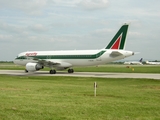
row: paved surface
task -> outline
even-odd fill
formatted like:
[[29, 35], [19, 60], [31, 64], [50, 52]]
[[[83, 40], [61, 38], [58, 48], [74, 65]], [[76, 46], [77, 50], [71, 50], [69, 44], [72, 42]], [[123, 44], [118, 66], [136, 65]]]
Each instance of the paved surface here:
[[49, 72], [47, 71], [41, 71], [30, 73], [26, 73], [22, 70], [0, 70], [0, 74], [16, 75], [17, 76], [74, 76], [78, 77], [76, 76], [81, 77], [94, 77], [109, 78], [141, 78], [156, 79], [160, 80], [160, 74], [154, 74], [138, 73], [110, 73], [94, 72], [77, 72], [70, 74], [66, 71], [61, 72], [57, 72], [57, 74], [49, 74]]

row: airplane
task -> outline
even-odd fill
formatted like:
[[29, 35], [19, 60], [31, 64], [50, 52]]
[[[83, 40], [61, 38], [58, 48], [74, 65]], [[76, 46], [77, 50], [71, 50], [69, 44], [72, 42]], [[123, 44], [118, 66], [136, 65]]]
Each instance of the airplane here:
[[25, 72], [34, 72], [44, 68], [45, 67], [49, 67], [50, 69], [49, 73], [52, 74], [56, 74], [56, 70], [63, 70], [68, 69], [68, 73], [72, 73], [74, 72], [73, 67], [78, 66], [96, 66], [101, 64], [105, 64], [110, 62], [126, 58], [127, 57], [134, 55], [134, 52], [125, 50], [125, 46], [126, 38], [127, 33], [129, 24], [125, 24], [121, 26], [121, 27], [110, 42], [105, 48], [97, 50], [65, 50], [59, 51], [29, 51], [20, 53], [15, 59], [14, 62], [15, 64], [25, 66]]
[[143, 58], [142, 58], [138, 61], [136, 61], [124, 62], [125, 65], [143, 65], [142, 62]]
[[160, 65], [160, 62], [152, 62], [146, 61], [146, 64], [153, 65]]

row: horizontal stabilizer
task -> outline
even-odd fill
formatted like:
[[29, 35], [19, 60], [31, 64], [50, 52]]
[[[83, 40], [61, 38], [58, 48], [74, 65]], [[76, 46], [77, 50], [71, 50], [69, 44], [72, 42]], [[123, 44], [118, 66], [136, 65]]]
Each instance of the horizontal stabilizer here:
[[112, 57], [117, 57], [123, 55], [123, 54], [118, 51], [112, 51], [110, 55]]

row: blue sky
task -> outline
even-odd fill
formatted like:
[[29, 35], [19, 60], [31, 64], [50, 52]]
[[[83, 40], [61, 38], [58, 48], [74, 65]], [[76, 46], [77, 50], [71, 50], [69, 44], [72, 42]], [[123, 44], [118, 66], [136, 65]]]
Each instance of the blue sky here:
[[0, 61], [5, 60], [9, 61], [14, 59], [17, 54], [24, 51], [37, 50], [72, 50], [93, 49], [97, 49], [104, 48], [109, 42], [118, 30], [122, 24], [126, 23], [126, 22], [130, 24], [129, 30], [127, 38], [126, 49], [141, 53], [126, 59], [127, 60], [139, 60], [142, 56], [144, 60], [160, 60], [160, 54], [159, 56], [160, 46], [159, 48], [160, 42], [160, 0], [147, 0], [143, 1], [137, 0], [74, 0], [29, 0], [25, 1], [19, 0], [0, 0]]

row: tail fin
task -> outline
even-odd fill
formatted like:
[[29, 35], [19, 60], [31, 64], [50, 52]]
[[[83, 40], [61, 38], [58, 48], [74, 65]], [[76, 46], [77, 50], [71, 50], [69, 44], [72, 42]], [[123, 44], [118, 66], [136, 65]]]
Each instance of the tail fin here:
[[128, 29], [129, 24], [128, 26], [128, 24], [124, 24], [119, 30], [113, 38], [105, 49], [124, 49], [126, 38], [127, 33]]
[[143, 58], [142, 58], [138, 61], [141, 62], [142, 62]]

